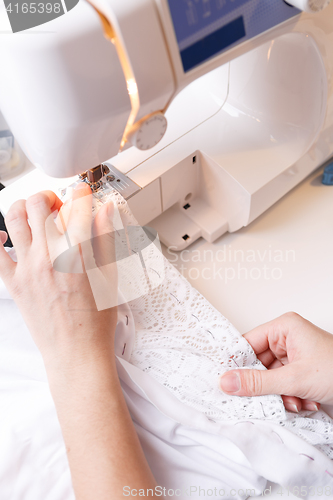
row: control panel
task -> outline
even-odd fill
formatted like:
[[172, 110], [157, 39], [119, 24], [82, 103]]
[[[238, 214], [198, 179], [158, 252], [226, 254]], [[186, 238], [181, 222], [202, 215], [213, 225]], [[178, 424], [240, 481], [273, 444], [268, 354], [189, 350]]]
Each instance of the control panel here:
[[178, 45], [184, 71], [187, 72], [206, 61], [238, 44], [257, 36], [264, 32], [289, 19], [300, 14], [300, 10], [292, 5], [281, 0], [168, 0], [168, 4]]

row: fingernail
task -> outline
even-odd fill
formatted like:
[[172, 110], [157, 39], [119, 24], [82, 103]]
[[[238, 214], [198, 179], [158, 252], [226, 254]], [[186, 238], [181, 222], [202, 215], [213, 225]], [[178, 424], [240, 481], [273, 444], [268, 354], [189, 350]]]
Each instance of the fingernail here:
[[236, 373], [225, 373], [220, 379], [220, 387], [223, 392], [228, 393], [235, 393], [239, 391], [241, 387], [240, 376]]
[[285, 402], [284, 405], [287, 411], [293, 412], [298, 414], [299, 410], [296, 404], [291, 404], [287, 402]]
[[317, 411], [319, 410], [318, 406], [314, 403], [303, 403], [303, 405], [302, 405], [304, 410], [313, 411]]

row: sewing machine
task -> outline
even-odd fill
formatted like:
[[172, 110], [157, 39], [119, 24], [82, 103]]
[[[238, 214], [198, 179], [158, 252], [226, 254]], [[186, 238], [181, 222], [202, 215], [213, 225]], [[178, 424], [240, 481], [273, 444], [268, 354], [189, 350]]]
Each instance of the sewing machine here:
[[[329, 2], [234, 0], [199, 1], [157, 0], [98, 2], [81, 1], [73, 10], [49, 23], [33, 37], [34, 30], [2, 36], [0, 50], [3, 72], [0, 82], [0, 106], [16, 138], [31, 161], [49, 176], [62, 178], [89, 171], [87, 181], [96, 187], [99, 179], [108, 170], [114, 186], [124, 195], [140, 224], [149, 224], [157, 230], [163, 243], [178, 250], [183, 249], [200, 237], [211, 243], [227, 232], [233, 232], [249, 224], [332, 155], [331, 129], [333, 124], [332, 92], [328, 85], [333, 75], [333, 5], [320, 12]], [[59, 186], [36, 170], [1, 197], [0, 208], [5, 213], [9, 202], [43, 188]], [[102, 163], [106, 167], [93, 169]], [[313, 13], [301, 13], [300, 9]]]

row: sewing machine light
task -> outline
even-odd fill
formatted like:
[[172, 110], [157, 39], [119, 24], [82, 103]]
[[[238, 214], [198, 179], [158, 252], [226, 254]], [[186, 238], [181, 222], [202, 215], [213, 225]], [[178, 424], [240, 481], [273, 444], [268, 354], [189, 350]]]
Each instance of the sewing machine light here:
[[[135, 147], [140, 150], [146, 150], [151, 148], [158, 144], [165, 134], [167, 126], [167, 120], [161, 111], [156, 113], [153, 113], [143, 118], [136, 123], [131, 124], [130, 117], [127, 129], [125, 131], [121, 145], [121, 149], [123, 149], [126, 143]], [[140, 103], [137, 83], [134, 78], [128, 78], [126, 82], [127, 84], [127, 90], [132, 103], [134, 103], [133, 109], [137, 112], [137, 105]], [[132, 114], [134, 118], [134, 113], [132, 113]]]
[[[152, 93], [157, 75], [153, 74], [151, 79], [146, 79], [146, 75], [150, 71], [151, 67], [155, 69], [154, 65], [149, 65], [146, 71], [140, 66], [139, 70], [135, 66], [137, 56], [131, 59], [129, 48], [134, 40], [134, 52], [137, 48], [136, 37], [132, 24], [130, 35], [125, 41], [123, 34], [119, 28], [119, 23], [113, 11], [108, 10], [107, 5], [99, 2], [99, 0], [88, 0], [99, 16], [102, 23], [103, 30], [105, 37], [113, 43], [116, 49], [123, 71], [126, 81], [126, 86], [131, 104], [131, 111], [128, 117], [127, 123], [121, 140], [119, 152], [123, 151], [132, 145], [141, 150], [146, 150], [155, 146], [164, 136], [167, 126], [167, 121], [162, 111], [157, 110], [164, 110], [170, 97], [159, 107], [156, 100], [153, 106], [150, 101], [153, 100]], [[147, 1], [144, 9], [148, 9], [144, 15], [144, 19], [151, 28], [157, 21], [155, 8], [152, 3], [149, 8]], [[149, 47], [149, 52], [151, 55], [150, 37], [145, 37]], [[162, 49], [165, 50], [163, 40], [159, 52], [160, 55]], [[118, 27], [118, 36], [114, 27], [113, 23]], [[145, 102], [148, 98], [149, 105], [145, 107]], [[158, 91], [158, 100], [160, 100], [160, 88]], [[140, 37], [139, 35], [138, 40], [142, 39], [142, 32]], [[141, 16], [144, 11], [140, 7], [141, 11]], [[172, 88], [174, 83], [170, 81]], [[161, 73], [161, 67], [158, 72]]]
[[284, 2], [299, 9], [306, 12], [312, 13], [321, 11], [323, 9], [328, 6], [331, 0], [288, 0], [288, 2]]
[[137, 84], [136, 83], [134, 79], [135, 78], [131, 78], [127, 80], [127, 88], [129, 95], [137, 94], [138, 92]]

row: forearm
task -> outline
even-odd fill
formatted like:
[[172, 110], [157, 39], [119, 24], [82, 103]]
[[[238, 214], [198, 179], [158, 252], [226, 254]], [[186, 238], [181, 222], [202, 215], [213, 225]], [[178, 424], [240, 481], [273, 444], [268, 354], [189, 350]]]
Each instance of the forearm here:
[[72, 365], [66, 364], [64, 369], [59, 373], [59, 366], [56, 373], [49, 369], [48, 375], [51, 391], [54, 399], [67, 451], [74, 489], [77, 500], [107, 500], [124, 498], [123, 491], [125, 485], [137, 489], [154, 489], [156, 484], [143, 453], [122, 393], [115, 365], [115, 359], [112, 352], [99, 353], [97, 360], [95, 353]]

